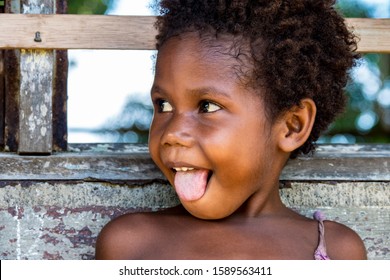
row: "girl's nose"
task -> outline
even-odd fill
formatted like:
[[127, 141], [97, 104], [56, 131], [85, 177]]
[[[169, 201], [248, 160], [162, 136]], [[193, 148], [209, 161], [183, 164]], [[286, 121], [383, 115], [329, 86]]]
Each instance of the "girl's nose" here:
[[176, 115], [171, 118], [168, 122], [161, 138], [161, 145], [174, 146], [191, 147], [194, 143], [193, 127], [193, 123], [190, 116]]

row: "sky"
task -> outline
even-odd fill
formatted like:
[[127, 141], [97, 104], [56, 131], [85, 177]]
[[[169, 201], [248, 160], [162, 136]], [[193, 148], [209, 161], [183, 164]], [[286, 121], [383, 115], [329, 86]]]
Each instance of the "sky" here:
[[[358, 0], [361, 2], [366, 4], [367, 5], [374, 7], [373, 12], [373, 17], [384, 18], [389, 18], [390, 16], [390, 0]], [[352, 1], [357, 1], [355, 0], [349, 0]]]
[[[149, 92], [153, 79], [153, 58], [154, 51], [130, 51], [108, 50], [99, 51], [87, 50], [69, 50], [69, 60], [74, 61], [77, 67], [71, 67], [69, 71], [68, 84], [68, 122], [69, 132], [68, 139], [69, 143], [96, 142], [108, 142], [112, 140], [82, 132], [75, 132], [73, 128], [84, 129], [96, 129], [106, 124], [109, 119], [119, 115], [129, 95], [135, 95], [145, 103], [149, 103]], [[105, 13], [111, 15], [150, 15], [151, 11], [148, 7], [149, 0], [115, 0], [115, 5]], [[373, 12], [374, 17], [390, 17], [390, 0], [358, 0], [374, 7]], [[389, 100], [384, 98], [385, 102]]]
[[[69, 50], [69, 61], [75, 61], [77, 67], [71, 67], [69, 71], [68, 84], [68, 125], [69, 129], [68, 142], [73, 143], [110, 141], [110, 139], [103, 139], [99, 136], [81, 132], [73, 132], [73, 128], [84, 129], [82, 128], [96, 129], [107, 123], [107, 120], [119, 114], [130, 94], [136, 95], [147, 104], [149, 101], [149, 92], [153, 79], [153, 62], [152, 55], [156, 52], [152, 51], [139, 51], [105, 50], [96, 51], [92, 50]], [[149, 0], [116, 0], [117, 5], [107, 11], [107, 14], [114, 15], [150, 15], [151, 13], [147, 6]]]

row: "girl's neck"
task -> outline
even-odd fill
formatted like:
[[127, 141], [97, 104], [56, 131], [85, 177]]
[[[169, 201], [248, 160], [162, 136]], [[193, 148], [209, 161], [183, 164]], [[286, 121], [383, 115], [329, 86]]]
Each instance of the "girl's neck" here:
[[273, 192], [266, 195], [260, 192], [256, 193], [249, 198], [235, 213], [241, 216], [252, 217], [257, 217], [262, 215], [285, 214], [291, 211], [282, 203], [279, 193], [279, 188], [275, 187]]

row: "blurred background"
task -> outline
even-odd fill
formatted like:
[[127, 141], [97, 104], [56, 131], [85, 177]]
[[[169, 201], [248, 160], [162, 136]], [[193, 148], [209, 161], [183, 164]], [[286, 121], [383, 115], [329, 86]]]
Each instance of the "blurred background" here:
[[[68, 143], [147, 143], [148, 128], [152, 118], [152, 106], [150, 100], [149, 93], [153, 78], [153, 57], [156, 51], [94, 50], [70, 50], [69, 54], [68, 105]], [[329, 129], [317, 142], [322, 143], [390, 143], [390, 54], [365, 54], [352, 73], [352, 81], [346, 88], [349, 99], [347, 110]], [[68, 0], [68, 13], [73, 14], [145, 15], [153, 15], [154, 11], [149, 6], [151, 0]], [[337, 0], [337, 7], [345, 17], [390, 18], [390, 0]]]

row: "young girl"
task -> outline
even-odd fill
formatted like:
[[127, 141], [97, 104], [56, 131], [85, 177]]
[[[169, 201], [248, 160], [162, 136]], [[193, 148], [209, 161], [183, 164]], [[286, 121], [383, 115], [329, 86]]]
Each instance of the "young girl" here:
[[158, 29], [157, 44], [158, 52], [154, 82], [151, 92], [155, 113], [151, 127], [149, 145], [151, 157], [175, 189], [181, 202], [181, 206], [157, 213], [126, 214], [110, 222], [99, 235], [96, 248], [96, 259], [366, 259], [364, 244], [356, 233], [341, 224], [329, 221], [324, 222], [320, 214], [313, 220], [302, 216], [284, 206], [279, 196], [279, 176], [288, 159], [314, 150], [313, 142], [343, 108], [345, 101], [343, 90], [348, 78], [347, 72], [357, 57], [355, 39], [347, 30], [342, 17], [333, 9], [333, 0], [161, 0], [161, 14], [156, 23]]

